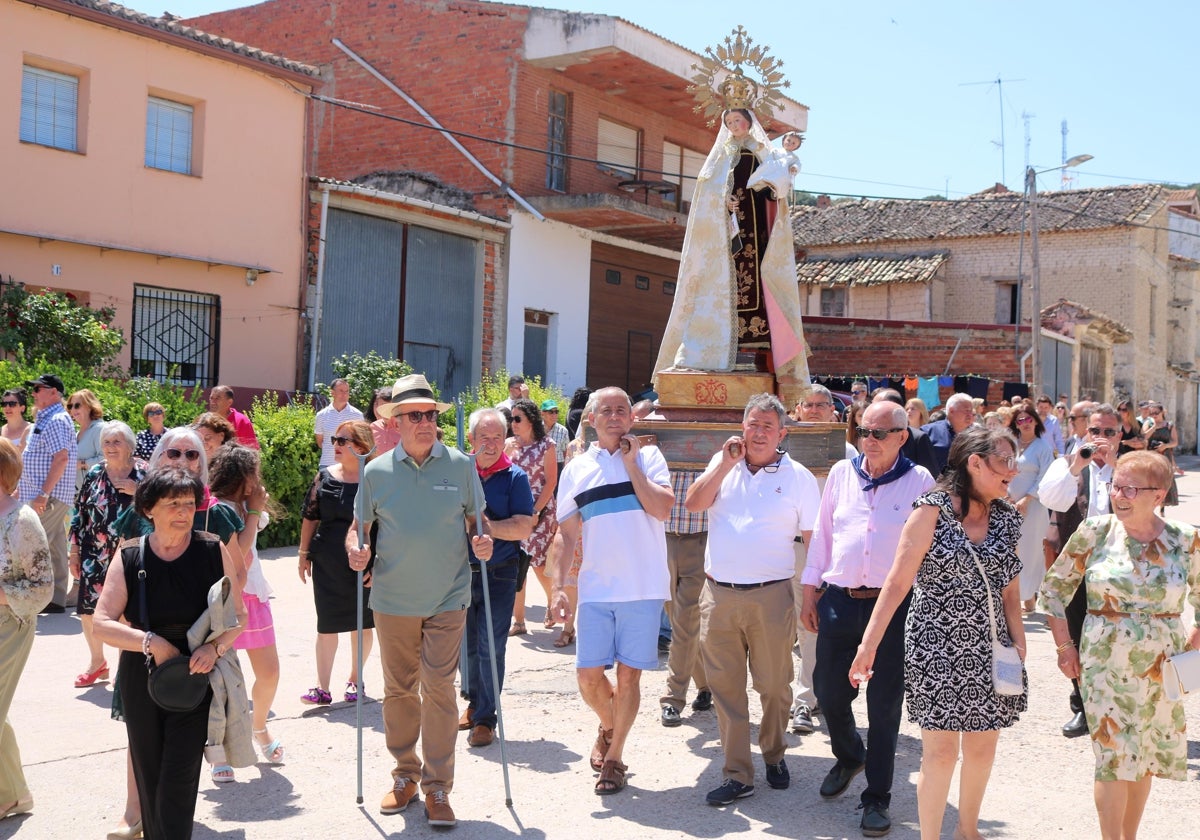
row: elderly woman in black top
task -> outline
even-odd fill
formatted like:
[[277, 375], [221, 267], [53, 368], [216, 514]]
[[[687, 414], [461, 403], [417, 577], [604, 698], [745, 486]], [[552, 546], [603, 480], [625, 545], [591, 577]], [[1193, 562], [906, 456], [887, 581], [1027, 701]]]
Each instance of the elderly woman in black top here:
[[[137, 546], [122, 550], [110, 565], [94, 617], [94, 634], [103, 642], [121, 650], [119, 683], [134, 772], [141, 803], [143, 831], [147, 838], [190, 838], [208, 724], [211, 689], [193, 710], [186, 712], [165, 711], [152, 700], [148, 692], [148, 659], [159, 665], [187, 650], [186, 632], [207, 609], [209, 588], [223, 577], [230, 578], [239, 624], [190, 652], [190, 672], [207, 674], [231, 646], [245, 622], [238, 571], [230, 554], [214, 536], [193, 531], [196, 508], [204, 497], [204, 487], [197, 476], [181, 469], [163, 469], [152, 473], [138, 486], [134, 501], [135, 510], [153, 523], [153, 532]], [[138, 565], [144, 566], [145, 600], [140, 599]]]

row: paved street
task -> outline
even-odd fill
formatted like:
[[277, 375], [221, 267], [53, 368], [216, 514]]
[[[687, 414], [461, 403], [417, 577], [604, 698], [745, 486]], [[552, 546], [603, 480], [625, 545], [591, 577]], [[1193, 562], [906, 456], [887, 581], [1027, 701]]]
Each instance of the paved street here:
[[[792, 788], [771, 791], [760, 778], [757, 795], [722, 810], [704, 806], [703, 794], [720, 783], [720, 755], [715, 712], [684, 713], [684, 726], [666, 730], [659, 724], [657, 699], [666, 680], [663, 672], [645, 674], [640, 716], [625, 753], [631, 780], [625, 793], [603, 798], [592, 794], [594, 775], [585, 760], [595, 733], [595, 721], [576, 694], [572, 655], [551, 647], [556, 632], [541, 629], [543, 594], [531, 578], [530, 634], [509, 644], [509, 677], [503, 700], [514, 806], [505, 809], [499, 743], [478, 751], [461, 740], [452, 802], [459, 818], [458, 838], [551, 837], [665, 838], [757, 834], [793, 838], [859, 837], [857, 805], [861, 776], [841, 799], [823, 802], [816, 789], [832, 761], [823, 729], [805, 737], [788, 735]], [[376, 807], [390, 784], [390, 758], [384, 748], [378, 701], [364, 703], [364, 806], [355, 805], [355, 725], [353, 704], [308, 709], [297, 699], [314, 681], [312, 649], [315, 627], [311, 593], [297, 578], [295, 549], [267, 551], [266, 570], [277, 595], [273, 602], [283, 673], [271, 729], [286, 744], [286, 764], [238, 769], [238, 783], [217, 787], [205, 775], [199, 791], [196, 838], [368, 838], [398, 834], [431, 836], [419, 803], [403, 815], [382, 817]], [[11, 713], [36, 805], [32, 815], [0, 822], [0, 838], [101, 838], [121, 815], [125, 786], [124, 727], [109, 720], [110, 685], [76, 691], [71, 682], [87, 660], [77, 618], [51, 615], [39, 621], [38, 636]], [[1067, 741], [1057, 731], [1067, 716], [1067, 683], [1056, 671], [1052, 639], [1040, 619], [1027, 622], [1031, 692], [1029, 710], [1015, 727], [1003, 733], [983, 813], [985, 836], [1010, 838], [1098, 836], [1092, 798], [1093, 757], [1087, 739]], [[1195, 822], [1200, 758], [1200, 699], [1188, 703], [1189, 782], [1155, 782], [1143, 827], [1143, 840], [1181, 837], [1180, 820]], [[919, 732], [907, 721], [901, 731], [892, 812], [895, 838], [916, 838], [915, 780], [920, 756]], [[1180, 483], [1182, 505], [1172, 512], [1185, 521], [1200, 522], [1200, 459], [1184, 458], [1192, 471]], [[381, 684], [378, 660], [373, 656], [365, 670], [367, 696], [375, 696]], [[334, 675], [345, 678], [350, 647], [344, 641]], [[956, 822], [953, 791], [942, 836], [949, 837]], [[859, 699], [859, 720], [864, 723], [865, 707]]]

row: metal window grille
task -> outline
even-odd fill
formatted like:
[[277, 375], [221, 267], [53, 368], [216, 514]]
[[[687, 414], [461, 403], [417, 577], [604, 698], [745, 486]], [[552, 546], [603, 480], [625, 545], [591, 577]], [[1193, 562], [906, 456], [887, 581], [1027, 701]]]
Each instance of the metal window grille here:
[[20, 140], [72, 151], [77, 151], [78, 88], [79, 82], [77, 77], [29, 66], [23, 66], [20, 125]]
[[132, 333], [132, 374], [175, 384], [209, 387], [217, 383], [220, 311], [219, 296], [135, 285]]
[[550, 90], [548, 100], [549, 112], [548, 121], [546, 175], [546, 188], [566, 192], [566, 163], [568, 116], [568, 99], [566, 93]]
[[185, 174], [191, 174], [192, 140], [194, 110], [192, 106], [154, 97], [148, 97], [145, 145], [145, 166]]

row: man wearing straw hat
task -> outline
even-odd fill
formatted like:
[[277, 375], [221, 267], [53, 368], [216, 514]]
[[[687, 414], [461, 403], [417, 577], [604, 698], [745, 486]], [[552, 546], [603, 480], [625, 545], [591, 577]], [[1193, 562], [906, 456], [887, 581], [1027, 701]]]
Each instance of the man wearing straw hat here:
[[[475, 520], [476, 499], [483, 496], [471, 459], [437, 441], [437, 416], [452, 406], [437, 401], [424, 375], [412, 374], [395, 381], [391, 402], [377, 408], [379, 416], [396, 419], [401, 441], [389, 455], [375, 459], [363, 471], [355, 504], [357, 518], [368, 531], [373, 522], [379, 525], [370, 596], [384, 677], [383, 718], [388, 749], [396, 761], [392, 788], [384, 797], [379, 810], [385, 815], [402, 812], [421, 790], [429, 824], [448, 828], [457, 822], [448, 800], [453, 784], [458, 715], [454, 680], [471, 592], [470, 554], [486, 562], [492, 555], [491, 536], [468, 537], [467, 522]], [[360, 548], [353, 526], [347, 536], [348, 563], [355, 572], [366, 569], [370, 547]], [[423, 761], [416, 753], [417, 738], [422, 739]]]

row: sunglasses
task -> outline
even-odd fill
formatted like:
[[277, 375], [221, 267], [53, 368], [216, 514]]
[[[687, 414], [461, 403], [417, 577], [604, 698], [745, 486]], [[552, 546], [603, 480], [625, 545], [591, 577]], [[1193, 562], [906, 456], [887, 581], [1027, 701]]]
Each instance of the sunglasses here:
[[860, 426], [855, 428], [858, 436], [864, 438], [871, 437], [877, 440], [882, 441], [892, 433], [906, 430], [902, 428], [880, 429], [870, 429]]
[[20, 404], [16, 401], [4, 401], [0, 402], [0, 406], [5, 408], [12, 407], [16, 407]]
[[1034, 423], [1034, 419], [1027, 415], [1023, 415], [1016, 418], [1015, 422], [1019, 425], [1025, 425]]
[[351, 438], [342, 436], [332, 436], [331, 441], [334, 445], [339, 446], [347, 446], [352, 442]]
[[194, 462], [198, 460], [200, 456], [199, 450], [183, 450], [172, 448], [167, 448], [164, 453], [168, 460], [178, 460], [185, 457], [189, 462]]
[[1141, 491], [1151, 491], [1163, 489], [1156, 487], [1150, 487], [1124, 486], [1114, 484], [1110, 482], [1106, 485], [1111, 496], [1123, 497], [1129, 500], [1135, 499]]
[[41, 390], [45, 390], [46, 386], [37, 385], [32, 387], [32, 392], [35, 394], [39, 393]]
[[68, 408], [71, 410], [76, 410], [81, 408], [85, 405], [80, 402], [68, 403]]
[[1102, 429], [1099, 427], [1089, 427], [1087, 430], [1089, 434], [1095, 436], [1102, 435], [1105, 437], [1111, 438], [1115, 437], [1119, 434], [1118, 430], [1110, 429]]
[[518, 424], [522, 423], [526, 421], [524, 417], [520, 415], [514, 414], [512, 418], [512, 424]]
[[164, 410], [160, 409], [153, 409], [146, 412], [147, 416], [159, 416], [164, 414]]
[[413, 424], [420, 424], [423, 420], [435, 424], [440, 413], [435, 409], [424, 411], [411, 411], [402, 414]]

